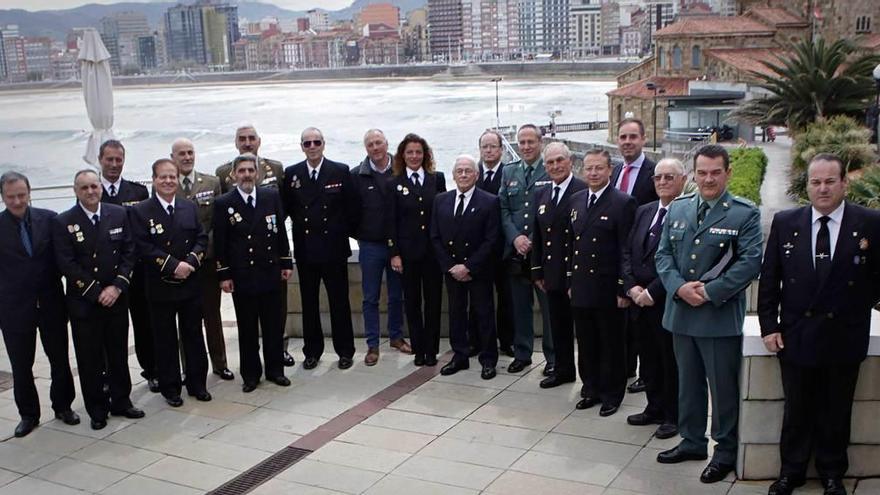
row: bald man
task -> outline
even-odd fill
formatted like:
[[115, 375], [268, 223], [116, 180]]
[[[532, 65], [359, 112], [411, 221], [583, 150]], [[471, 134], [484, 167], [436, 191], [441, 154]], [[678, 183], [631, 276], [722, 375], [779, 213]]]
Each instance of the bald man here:
[[221, 194], [221, 182], [216, 176], [199, 172], [194, 170], [195, 154], [193, 143], [189, 139], [179, 138], [172, 143], [171, 158], [177, 167], [180, 186], [177, 193], [177, 197], [196, 202], [198, 219], [208, 236], [209, 241], [202, 269], [198, 273], [202, 290], [203, 320], [206, 340], [213, 372], [224, 380], [231, 380], [235, 377], [228, 368], [220, 309], [221, 296], [214, 258], [213, 235], [212, 225], [214, 200]]

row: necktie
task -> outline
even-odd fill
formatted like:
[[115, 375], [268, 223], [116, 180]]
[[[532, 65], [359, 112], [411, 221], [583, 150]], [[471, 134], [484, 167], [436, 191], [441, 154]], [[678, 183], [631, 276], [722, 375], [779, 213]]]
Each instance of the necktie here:
[[591, 193], [589, 199], [588, 205], [588, 209], [593, 207], [595, 204], [597, 199], [595, 194]]
[[183, 178], [183, 189], [184, 193], [188, 196], [189, 195], [191, 191], [191, 187], [192, 183], [188, 177]]
[[667, 212], [667, 209], [661, 207], [659, 210], [656, 221], [650, 228], [649, 233], [648, 239], [654, 238], [658, 238], [661, 234], [662, 230], [663, 221]]
[[619, 188], [619, 190], [625, 193], [629, 194], [629, 175], [633, 167], [630, 165], [626, 165], [623, 170]]
[[702, 224], [708, 211], [710, 207], [709, 203], [705, 201], [701, 201], [699, 206], [697, 218], [698, 224]]
[[830, 232], [828, 226], [828, 222], [831, 218], [827, 216], [823, 216], [819, 218], [821, 224], [816, 238], [815, 255], [815, 267], [818, 281], [821, 285], [830, 273], [831, 265]]
[[311, 172], [311, 179], [314, 183], [317, 179], [317, 170], [314, 170], [314, 168]]
[[98, 227], [100, 219], [98, 215], [97, 214], [93, 214], [93, 215], [91, 218], [95, 227]]
[[254, 200], [253, 196], [249, 195], [248, 194], [247, 201], [247, 206], [252, 209], [254, 206]]
[[555, 186], [553, 189], [553, 194], [551, 200], [554, 206], [558, 204], [560, 192], [561, 189], [560, 186]]
[[494, 174], [494, 170], [490, 170], [486, 172], [486, 176], [484, 182], [485, 183], [491, 183], [493, 179]]
[[464, 206], [465, 194], [463, 194], [463, 193], [459, 195], [459, 201], [455, 211], [455, 218], [460, 218], [463, 214], [464, 210]]
[[26, 222], [23, 219], [19, 224], [20, 235], [23, 246], [28, 255], [28, 256], [32, 256], [33, 252], [30, 234], [28, 230]]
[[412, 173], [411, 179], [415, 187], [419, 187], [419, 175], [418, 173], [414, 173], [413, 175]]
[[173, 216], [174, 210], [174, 206], [169, 204], [166, 209], [167, 209], [169, 216]]
[[111, 197], [115, 197], [116, 195], [116, 187], [113, 183], [112, 185], [111, 183], [109, 192]]
[[534, 168], [531, 166], [527, 166], [525, 170], [525, 177], [526, 187], [530, 181]]

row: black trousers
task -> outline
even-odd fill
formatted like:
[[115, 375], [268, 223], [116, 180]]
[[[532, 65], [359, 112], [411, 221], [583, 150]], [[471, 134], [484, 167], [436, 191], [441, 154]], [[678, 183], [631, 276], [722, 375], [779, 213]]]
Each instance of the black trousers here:
[[440, 320], [442, 297], [442, 275], [440, 266], [433, 257], [427, 257], [420, 260], [411, 260], [403, 259], [403, 268], [402, 279], [405, 313], [413, 351], [416, 357], [436, 357], [439, 351]]
[[467, 362], [469, 358], [468, 325], [469, 307], [477, 314], [477, 329], [480, 337], [480, 352], [478, 358], [480, 363], [484, 366], [496, 366], [498, 357], [498, 351], [496, 340], [494, 313], [494, 303], [492, 295], [492, 279], [474, 279], [468, 282], [457, 282], [451, 275], [445, 274], [445, 281], [447, 289], [449, 318], [450, 329], [449, 334], [450, 343], [455, 355], [453, 359], [460, 362]]
[[296, 264], [300, 285], [302, 308], [304, 346], [303, 351], [306, 358], [312, 357], [319, 360], [324, 351], [324, 339], [319, 310], [319, 292], [321, 280], [323, 281], [329, 301], [332, 339], [334, 350], [339, 357], [352, 358], [355, 351], [348, 283], [347, 260], [325, 263], [300, 263]]
[[[128, 313], [125, 300], [122, 296], [115, 304], [122, 306], [111, 310], [96, 303], [88, 316], [81, 318], [71, 318], [72, 333], [83, 400], [90, 418], [104, 420], [110, 412], [120, 412], [131, 407], [130, 393], [132, 388], [128, 365]], [[103, 387], [106, 383], [109, 387], [109, 397], [104, 393]], [[106, 369], [106, 377], [101, 375]]]
[[155, 346], [150, 316], [150, 309], [146, 293], [146, 289], [144, 281], [144, 266], [138, 263], [133, 270], [132, 278], [128, 293], [129, 309], [134, 339], [135, 351], [138, 362], [142, 370], [141, 374], [145, 379], [156, 378]]
[[[641, 355], [641, 341], [635, 321], [637, 314], [636, 308], [632, 306], [623, 310], [624, 313], [623, 324], [625, 328], [626, 340], [625, 344], [626, 348], [626, 373], [627, 377], [631, 377], [636, 376], [638, 366]], [[639, 368], [638, 375], [641, 378], [645, 378]]]
[[[51, 375], [50, 398], [54, 412], [63, 412], [69, 410], [75, 395], [73, 380], [68, 358], [68, 344], [66, 319], [58, 316], [58, 312], [50, 310], [42, 310], [38, 316], [39, 335], [44, 350], [50, 362]], [[13, 377], [14, 399], [21, 418], [39, 419], [41, 414], [38, 395], [32, 370], [34, 362], [36, 349], [37, 328], [3, 329], [3, 337], [12, 368]]]
[[283, 337], [281, 324], [279, 320], [280, 312], [278, 308], [281, 303], [281, 291], [278, 290], [259, 294], [243, 294], [236, 291], [232, 293], [238, 329], [240, 362], [240, 370], [244, 383], [257, 384], [263, 373], [263, 366], [260, 359], [260, 338], [262, 338], [263, 347], [262, 351], [265, 362], [265, 374], [267, 378], [276, 378], [284, 375], [283, 362]]
[[567, 291], [548, 290], [547, 295], [549, 315], [556, 358], [556, 375], [562, 379], [574, 379], [576, 375], [574, 355], [574, 332], [572, 310]]
[[188, 393], [193, 394], [205, 391], [208, 365], [207, 355], [201, 322], [202, 314], [201, 295], [178, 301], [151, 301], [150, 304], [157, 373], [160, 389], [163, 396], [168, 397], [179, 395], [182, 387], [178, 340], [178, 330], [185, 358], [186, 386]]
[[[512, 301], [509, 274], [506, 263], [502, 260], [497, 260], [493, 275], [494, 294], [496, 311], [495, 317], [497, 338], [501, 348], [510, 348], [513, 344], [514, 326], [513, 322]], [[477, 329], [477, 319], [475, 311], [470, 311], [469, 318], [469, 330], [468, 335], [471, 347], [480, 348], [480, 338]], [[475, 331], [469, 331], [473, 327]]]
[[623, 326], [624, 314], [622, 310], [617, 308], [585, 308], [573, 307], [572, 311], [576, 331], [578, 350], [578, 369], [587, 397], [599, 397], [605, 406], [619, 406], [624, 396], [626, 387], [625, 334]]
[[663, 306], [654, 304], [654, 306], [639, 308], [631, 312], [632, 316], [630, 323], [636, 334], [640, 351], [640, 377], [645, 381], [647, 404], [645, 411], [653, 416], [662, 418], [669, 424], [678, 424], [678, 387], [677, 364], [674, 356], [672, 333], [662, 328]]
[[811, 452], [815, 448], [815, 462], [818, 474], [823, 478], [843, 478], [848, 468], [847, 449], [850, 437], [852, 404], [859, 373], [859, 363], [851, 364], [806, 367], [780, 360], [785, 401], [783, 424], [780, 444], [781, 460], [781, 476], [804, 479]]

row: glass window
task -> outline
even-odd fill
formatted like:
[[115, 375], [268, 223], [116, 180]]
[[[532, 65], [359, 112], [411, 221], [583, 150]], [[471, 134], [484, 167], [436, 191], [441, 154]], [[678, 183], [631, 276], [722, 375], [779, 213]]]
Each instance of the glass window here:
[[692, 49], [692, 57], [691, 64], [692, 68], [699, 68], [701, 64], [701, 51], [699, 46], [693, 46]]
[[680, 47], [676, 46], [673, 49], [673, 69], [680, 70], [682, 66], [682, 51]]

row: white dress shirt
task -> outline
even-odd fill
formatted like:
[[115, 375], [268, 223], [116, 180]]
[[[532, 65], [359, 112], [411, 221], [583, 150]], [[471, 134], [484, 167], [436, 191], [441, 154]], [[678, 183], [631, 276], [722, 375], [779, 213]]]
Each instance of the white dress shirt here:
[[425, 173], [422, 167], [418, 167], [420, 169], [414, 170], [407, 168], [407, 176], [412, 184], [412, 179], [414, 175], [417, 175], [419, 179], [419, 184], [423, 186], [424, 184], [424, 175]]
[[467, 191], [460, 191], [457, 187], [455, 191], [456, 197], [454, 203], [453, 216], [457, 209], [459, 202], [463, 200], [459, 197], [464, 193], [464, 199], [463, 199], [464, 204], [463, 209], [463, 214], [467, 211], [467, 207], [475, 189], [475, 186], [473, 186]]
[[172, 197], [172, 198], [171, 202], [166, 202], [162, 197], [157, 194], [156, 197], [160, 203], [160, 206], [161, 204], [163, 211], [164, 209], [167, 214], [168, 210], [169, 205], [170, 206], [176, 210], [175, 201], [175, 197]]
[[551, 186], [551, 200], [553, 196], [553, 189], [559, 186], [559, 191], [556, 203], [557, 206], [560, 201], [572, 180], [573, 174], [570, 173], [566, 179], [562, 183], [558, 184], [553, 183]]
[[111, 182], [102, 176], [101, 179], [102, 184], [105, 190], [109, 193], [111, 192], [111, 185], [114, 186], [114, 191], [117, 196], [120, 191], [121, 182], [122, 180], [121, 176], [116, 182]]
[[250, 194], [244, 192], [241, 188], [237, 186], [236, 188], [246, 205], [248, 197], [253, 197], [253, 202], [251, 206], [256, 207], [257, 200], [256, 187], [254, 189]]
[[645, 159], [644, 153], [642, 153], [636, 160], [629, 164], [624, 163], [623, 167], [615, 183], [615, 188], [619, 189], [627, 166], [631, 167], [631, 170], [629, 171], [627, 188], [626, 193], [632, 195], [633, 188], [641, 167]]
[[316, 167], [312, 167], [310, 163], [306, 161], [308, 172], [308, 178], [311, 179], [312, 177], [312, 172], [314, 171], [316, 172], [315, 177], [317, 178], [320, 174], [320, 170], [323, 164], [324, 160], [323, 156], [320, 162]]
[[88, 218], [94, 222], [93, 218], [94, 214], [98, 216], [98, 221], [100, 221], [101, 215], [101, 204], [99, 201], [97, 208], [95, 212], [92, 212], [87, 209], [83, 206], [81, 202], [78, 202], [79, 205]]

